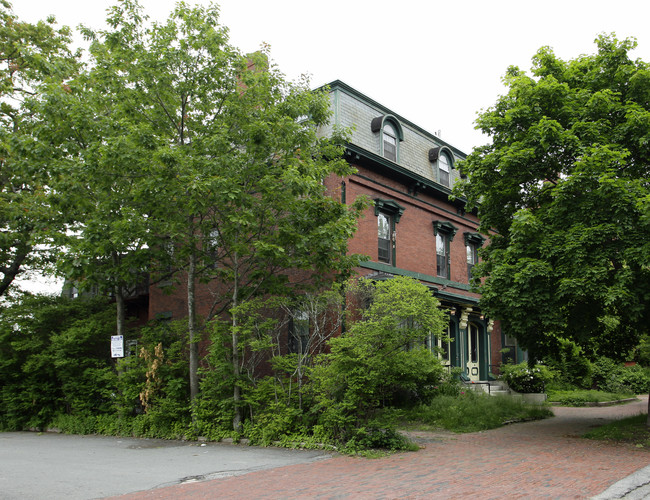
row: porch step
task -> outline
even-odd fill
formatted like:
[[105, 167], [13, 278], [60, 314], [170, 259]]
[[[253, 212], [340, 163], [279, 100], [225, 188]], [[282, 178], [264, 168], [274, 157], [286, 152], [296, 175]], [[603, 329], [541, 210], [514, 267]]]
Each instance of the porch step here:
[[511, 392], [505, 383], [498, 381], [491, 381], [487, 382], [473, 383], [468, 384], [477, 392], [483, 392], [489, 394], [493, 396], [504, 395], [509, 395]]

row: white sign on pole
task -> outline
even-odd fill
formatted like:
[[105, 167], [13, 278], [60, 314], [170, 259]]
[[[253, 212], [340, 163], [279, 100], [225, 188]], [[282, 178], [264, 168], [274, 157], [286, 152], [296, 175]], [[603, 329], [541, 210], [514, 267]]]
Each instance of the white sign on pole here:
[[119, 358], [124, 357], [124, 340], [123, 335], [116, 335], [111, 337], [111, 358]]

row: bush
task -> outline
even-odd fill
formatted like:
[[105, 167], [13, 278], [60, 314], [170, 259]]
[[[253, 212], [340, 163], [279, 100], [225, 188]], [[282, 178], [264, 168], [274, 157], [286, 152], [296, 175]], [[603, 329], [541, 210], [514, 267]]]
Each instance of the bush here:
[[593, 379], [595, 387], [603, 391], [640, 394], [650, 391], [650, 369], [637, 365], [627, 367], [609, 358], [602, 357], [593, 362]]
[[508, 385], [513, 390], [520, 393], [544, 393], [546, 384], [553, 379], [553, 373], [546, 367], [542, 365], [537, 365], [531, 369], [525, 362], [517, 365], [507, 364], [501, 366], [501, 377]]
[[387, 428], [383, 425], [371, 425], [359, 428], [355, 430], [350, 438], [346, 443], [343, 449], [344, 453], [358, 453], [366, 450], [379, 449], [392, 451], [409, 450], [413, 451], [419, 448], [412, 443], [405, 437], [392, 428]]
[[114, 397], [116, 390], [116, 376], [110, 356], [110, 338], [114, 315], [113, 307], [102, 300], [76, 300], [47, 296], [24, 296], [21, 301], [3, 309], [0, 319], [0, 430], [20, 430], [31, 427], [42, 428], [48, 425], [56, 415], [61, 413], [85, 415], [91, 412], [100, 414], [111, 413], [114, 409]]
[[646, 334], [642, 335], [638, 346], [634, 351], [634, 359], [641, 365], [645, 367], [650, 367], [650, 335]]
[[590, 388], [592, 384], [592, 366], [581, 347], [569, 340], [565, 339], [559, 339], [559, 346], [558, 353], [554, 356], [545, 358], [544, 363], [552, 370], [558, 374], [558, 379], [554, 382], [562, 386], [569, 387]]
[[410, 278], [399, 277], [374, 284], [371, 304], [363, 313], [363, 319], [353, 322], [345, 336], [334, 338], [329, 341], [330, 353], [319, 356], [310, 376], [310, 381], [314, 384], [315, 404], [312, 409], [318, 416], [318, 423], [331, 432], [334, 439], [347, 440], [354, 435], [354, 431], [373, 419], [379, 409], [409, 400], [429, 400], [432, 395], [432, 388], [439, 384], [443, 375], [443, 369], [436, 355], [423, 347], [427, 335], [442, 335], [445, 324], [444, 314], [439, 308], [439, 303], [425, 286]]

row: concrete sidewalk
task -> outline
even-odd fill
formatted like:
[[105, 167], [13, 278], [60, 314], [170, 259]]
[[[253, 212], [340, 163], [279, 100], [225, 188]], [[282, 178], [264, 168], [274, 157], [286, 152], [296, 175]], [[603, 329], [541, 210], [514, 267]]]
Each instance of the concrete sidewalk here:
[[579, 436], [591, 428], [615, 419], [646, 412], [647, 396], [638, 401], [622, 406], [587, 408], [555, 408], [556, 417], [541, 421], [509, 425], [502, 428], [484, 432], [460, 435], [419, 433], [416, 437], [424, 448], [417, 453], [405, 453], [374, 460], [341, 456], [314, 462], [254, 472], [240, 476], [182, 485], [126, 495], [121, 499], [300, 499], [322, 499], [473, 498], [492, 499], [515, 498], [542, 499], [590, 498], [602, 494], [597, 498], [610, 499], [633, 494], [634, 489], [611, 489], [622, 480], [642, 482], [646, 480], [650, 457], [648, 450], [583, 439]]

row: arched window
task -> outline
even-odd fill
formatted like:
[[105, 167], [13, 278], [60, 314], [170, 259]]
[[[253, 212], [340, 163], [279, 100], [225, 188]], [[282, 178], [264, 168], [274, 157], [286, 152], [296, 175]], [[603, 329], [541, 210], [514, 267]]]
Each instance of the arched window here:
[[379, 143], [380, 155], [389, 160], [397, 163], [399, 159], [399, 143], [404, 140], [403, 130], [398, 120], [393, 115], [383, 115], [373, 119], [371, 123], [371, 129], [373, 133], [379, 134]]
[[450, 173], [454, 167], [453, 162], [453, 156], [450, 150], [445, 146], [429, 149], [429, 160], [432, 164], [433, 176], [439, 184], [449, 187], [451, 178]]
[[382, 133], [383, 147], [383, 156], [388, 159], [392, 161], [397, 161], [397, 134], [393, 126], [389, 123], [385, 123], [383, 129]]
[[438, 167], [439, 183], [445, 186], [449, 187], [450, 173], [450, 160], [448, 156], [445, 152], [441, 152], [438, 161]]

